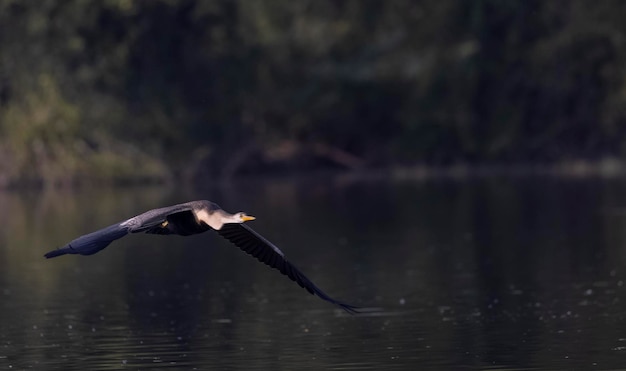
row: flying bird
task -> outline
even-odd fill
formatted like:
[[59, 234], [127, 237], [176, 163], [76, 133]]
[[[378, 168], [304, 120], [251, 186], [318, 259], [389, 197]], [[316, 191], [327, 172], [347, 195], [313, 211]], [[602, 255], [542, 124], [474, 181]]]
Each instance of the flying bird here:
[[151, 234], [169, 235], [174, 234], [184, 236], [202, 233], [209, 230], [214, 230], [220, 235], [231, 242], [245, 252], [253, 256], [270, 267], [275, 268], [312, 294], [340, 307], [350, 313], [357, 313], [357, 307], [336, 300], [327, 295], [286, 259], [282, 251], [272, 243], [243, 223], [256, 219], [243, 212], [231, 214], [223, 210], [215, 203], [205, 200], [198, 200], [162, 208], [154, 209], [121, 222], [79, 237], [64, 246], [45, 254], [46, 259], [68, 254], [92, 255], [107, 247], [110, 243], [125, 236], [130, 233], [138, 233], [143, 232]]

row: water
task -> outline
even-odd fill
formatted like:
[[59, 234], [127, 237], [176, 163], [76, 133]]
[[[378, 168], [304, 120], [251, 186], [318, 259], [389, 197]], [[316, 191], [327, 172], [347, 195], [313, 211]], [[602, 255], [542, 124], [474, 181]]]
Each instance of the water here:
[[[621, 180], [556, 179], [547, 177], [415, 182], [353, 181], [349, 179], [258, 182], [247, 182], [185, 190], [149, 188], [32, 193], [0, 193], [0, 369], [182, 369], [360, 370], [453, 369], [603, 369], [623, 367], [626, 357], [626, 263], [626, 184]], [[362, 315], [352, 316], [305, 292], [292, 282], [210, 233], [193, 237], [129, 235], [93, 257], [66, 256], [50, 260], [42, 259], [43, 253], [78, 236], [151, 208], [199, 198], [212, 199], [231, 212], [243, 210], [259, 218], [249, 225], [281, 247], [290, 260], [329, 295], [364, 308]]]

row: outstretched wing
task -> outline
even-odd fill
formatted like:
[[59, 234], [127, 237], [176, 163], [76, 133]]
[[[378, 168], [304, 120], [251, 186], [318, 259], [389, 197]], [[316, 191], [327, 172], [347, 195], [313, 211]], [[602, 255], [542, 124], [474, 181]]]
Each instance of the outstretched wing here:
[[216, 232], [228, 240], [247, 253], [253, 256], [267, 265], [278, 270], [312, 294], [318, 296], [322, 299], [339, 306], [350, 313], [357, 313], [357, 307], [338, 301], [330, 297], [309, 280], [308, 278], [287, 260], [281, 250], [269, 241], [246, 225], [238, 223], [230, 223], [224, 224], [221, 229]]
[[119, 223], [79, 237], [59, 249], [53, 250], [45, 254], [45, 258], [51, 258], [62, 255], [69, 254], [74, 254], [89, 255], [94, 254], [108, 246], [111, 242], [124, 236], [129, 233], [129, 228], [123, 223]]

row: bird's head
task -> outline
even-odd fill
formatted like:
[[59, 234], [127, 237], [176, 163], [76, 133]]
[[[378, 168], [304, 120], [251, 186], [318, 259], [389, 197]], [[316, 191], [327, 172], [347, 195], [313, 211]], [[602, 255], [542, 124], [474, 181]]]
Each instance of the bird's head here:
[[251, 221], [256, 219], [255, 217], [247, 215], [245, 212], [239, 212], [235, 214], [233, 214], [233, 222], [238, 223], [242, 223], [247, 221]]

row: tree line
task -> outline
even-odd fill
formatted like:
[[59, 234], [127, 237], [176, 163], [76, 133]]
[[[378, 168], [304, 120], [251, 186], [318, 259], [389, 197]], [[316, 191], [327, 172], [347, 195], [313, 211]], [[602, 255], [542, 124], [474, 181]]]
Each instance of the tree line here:
[[626, 24], [621, 20], [626, 8], [624, 1], [465, 1], [281, 0], [254, 1], [238, 0], [170, 0], [36, 1], [0, 0], [0, 157], [0, 184], [159, 181], [176, 177], [190, 179], [325, 168], [362, 169], [420, 164], [436, 167], [457, 164], [512, 164], [545, 163], [581, 159], [623, 158], [626, 150], [626, 57]]

